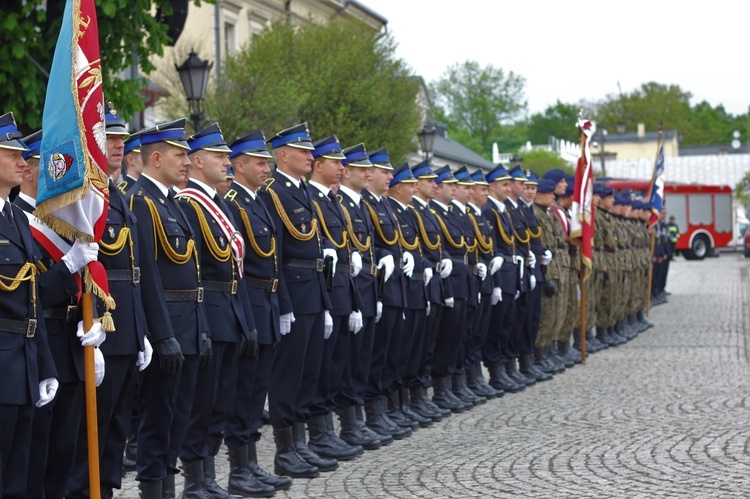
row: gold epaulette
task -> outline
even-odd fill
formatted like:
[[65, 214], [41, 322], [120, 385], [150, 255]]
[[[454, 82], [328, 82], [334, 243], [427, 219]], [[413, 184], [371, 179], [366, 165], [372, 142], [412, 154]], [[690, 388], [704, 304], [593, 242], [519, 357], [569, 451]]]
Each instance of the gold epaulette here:
[[125, 194], [127, 185], [127, 182], [125, 181], [121, 181], [115, 186], [124, 194]]
[[262, 189], [269, 190], [270, 186], [275, 182], [275, 179], [273, 178], [267, 178], [264, 184], [261, 188]]

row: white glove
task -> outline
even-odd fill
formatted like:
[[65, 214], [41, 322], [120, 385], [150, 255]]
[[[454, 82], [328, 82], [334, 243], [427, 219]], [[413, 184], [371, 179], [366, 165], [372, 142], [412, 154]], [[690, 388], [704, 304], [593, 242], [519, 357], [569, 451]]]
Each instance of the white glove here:
[[383, 269], [385, 273], [384, 277], [384, 281], [387, 281], [393, 273], [395, 266], [394, 260], [392, 255], [387, 255], [379, 260], [377, 268], [379, 269]]
[[519, 267], [520, 271], [520, 278], [523, 279], [524, 275], [524, 258], [519, 255], [517, 255], [513, 257], [515, 262]]
[[431, 310], [431, 306], [429, 300], [427, 303], [426, 312], [426, 316], [429, 316]]
[[381, 301], [378, 301], [376, 307], [376, 316], [375, 321], [377, 324], [381, 318], [383, 309], [383, 305]]
[[497, 287], [496, 287], [492, 289], [492, 300], [491, 302], [492, 306], [493, 306], [502, 301], [502, 292], [501, 288]]
[[95, 385], [98, 388], [101, 384], [105, 375], [105, 360], [103, 354], [99, 348], [94, 348], [94, 363]]
[[353, 334], [357, 334], [361, 330], [363, 326], [363, 319], [362, 314], [359, 310], [355, 310], [350, 314], [349, 319], [349, 329]]
[[532, 275], [530, 275], [530, 289], [533, 290], [535, 289], [537, 282], [535, 277], [532, 273]]
[[136, 364], [139, 371], [143, 371], [147, 368], [151, 361], [153, 353], [153, 349], [148, 339], [144, 336], [144, 350], [138, 353]]
[[332, 275], [335, 275], [337, 262], [338, 262], [338, 258], [336, 250], [331, 248], [326, 248], [324, 249], [323, 250], [323, 254], [324, 258], [329, 257], [333, 258], [332, 259]]
[[455, 302], [453, 297], [451, 297], [445, 299], [445, 306], [451, 308], [455, 307], [454, 306], [454, 302]]
[[441, 278], [445, 279], [450, 276], [451, 273], [453, 268], [453, 263], [451, 259], [447, 258], [446, 258], [441, 261], [441, 270], [440, 272]]
[[333, 327], [333, 321], [329, 311], [325, 309], [324, 314], [324, 339], [328, 340], [332, 333]]
[[79, 321], [76, 336], [79, 338], [83, 347], [90, 346], [99, 347], [106, 339], [106, 334], [102, 329], [101, 323], [97, 322], [94, 322], [90, 330], [84, 333], [83, 326], [83, 321]]
[[39, 383], [39, 390], [40, 398], [36, 403], [36, 407], [41, 407], [45, 405], [53, 400], [56, 394], [57, 390], [59, 386], [57, 379], [53, 378], [47, 378]]
[[479, 262], [481, 263], [477, 263], [477, 275], [481, 278], [479, 279], [483, 280], [486, 278], [487, 274], [487, 266], [483, 263]]
[[403, 263], [403, 271], [406, 276], [410, 278], [413, 273], [415, 264], [413, 255], [408, 252], [404, 252], [402, 257]]
[[99, 245], [96, 243], [86, 243], [79, 239], [77, 239], [73, 244], [70, 249], [62, 258], [63, 261], [71, 274], [78, 272], [89, 263], [97, 260], [98, 256]]
[[295, 320], [294, 314], [292, 312], [285, 314], [280, 316], [280, 333], [282, 336], [288, 334], [291, 329], [291, 325]]
[[542, 258], [542, 265], [549, 265], [552, 259], [552, 255], [551, 251], [548, 249], [543, 253]]
[[492, 276], [493, 275], [501, 268], [503, 263], [504, 263], [504, 260], [502, 256], [496, 256], [491, 259], [489, 269], [489, 270]]
[[433, 269], [430, 267], [426, 267], [424, 270], [424, 277], [425, 275], [424, 281], [425, 287], [428, 286], [428, 285], [433, 277]]
[[352, 278], [356, 277], [360, 272], [362, 268], [362, 257], [360, 253], [354, 250], [351, 255], [350, 260], [352, 268], [352, 275], [351, 273]]
[[529, 265], [531, 269], [535, 268], [536, 263], [536, 259], [535, 254], [531, 251], [529, 251]]

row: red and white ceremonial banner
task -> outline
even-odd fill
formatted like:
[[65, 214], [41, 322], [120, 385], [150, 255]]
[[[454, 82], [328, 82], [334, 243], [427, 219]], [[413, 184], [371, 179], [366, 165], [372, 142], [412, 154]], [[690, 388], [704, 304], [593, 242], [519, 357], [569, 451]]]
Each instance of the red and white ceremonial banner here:
[[[108, 189], [106, 136], [98, 26], [94, 0], [67, 0], [49, 78], [42, 121], [44, 133], [40, 150], [40, 175], [35, 214], [49, 227], [68, 240], [79, 238], [89, 242], [100, 242], [106, 223], [109, 196]], [[108, 309], [114, 308], [114, 302], [109, 295], [106, 273], [102, 265], [97, 262], [90, 262], [83, 279], [94, 293], [104, 300]]]
[[570, 241], [578, 246], [580, 250], [582, 270], [582, 282], [586, 281], [591, 274], [593, 258], [594, 214], [592, 205], [593, 193], [593, 167], [590, 148], [590, 138], [593, 133], [592, 123], [579, 117], [577, 125], [578, 126], [581, 149], [581, 155], [577, 163], [573, 199], [571, 210]]

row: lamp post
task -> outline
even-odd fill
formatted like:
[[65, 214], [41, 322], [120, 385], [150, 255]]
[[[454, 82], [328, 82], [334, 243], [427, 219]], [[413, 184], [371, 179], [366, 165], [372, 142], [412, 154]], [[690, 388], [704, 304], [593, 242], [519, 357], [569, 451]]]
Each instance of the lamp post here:
[[418, 134], [419, 139], [421, 148], [424, 153], [426, 161], [429, 161], [431, 152], [432, 152], [436, 133], [436, 129], [434, 125], [430, 123], [425, 123], [424, 127]]
[[196, 132], [200, 129], [202, 121], [204, 117], [204, 102], [209, 76], [213, 63], [201, 60], [195, 52], [191, 51], [186, 61], [180, 66], [174, 65], [180, 77], [188, 101], [190, 117]]

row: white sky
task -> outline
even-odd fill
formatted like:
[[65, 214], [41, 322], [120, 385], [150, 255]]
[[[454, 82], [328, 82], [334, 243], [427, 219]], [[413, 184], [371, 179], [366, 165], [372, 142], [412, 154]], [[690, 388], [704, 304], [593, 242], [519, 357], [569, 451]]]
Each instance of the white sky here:
[[618, 81], [624, 94], [649, 81], [677, 85], [693, 94], [692, 105], [704, 100], [715, 106], [721, 103], [728, 112], [736, 115], [747, 113], [750, 101], [750, 4], [743, 1], [680, 2], [672, 0], [591, 1], [581, 2], [526, 0], [362, 0], [362, 3], [388, 19], [388, 29], [398, 44], [396, 54], [429, 83], [440, 77], [448, 66], [471, 59], [523, 75], [526, 79], [526, 96], [529, 113], [541, 112], [558, 99], [565, 103], [576, 103], [581, 99], [596, 101], [618, 91]]

